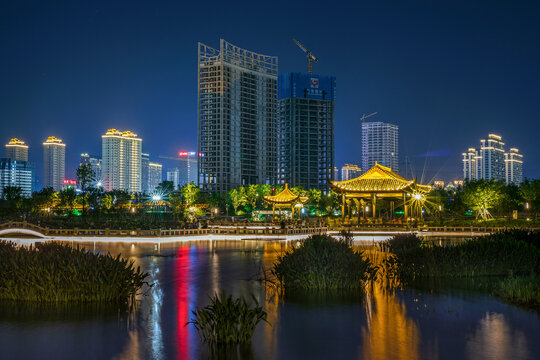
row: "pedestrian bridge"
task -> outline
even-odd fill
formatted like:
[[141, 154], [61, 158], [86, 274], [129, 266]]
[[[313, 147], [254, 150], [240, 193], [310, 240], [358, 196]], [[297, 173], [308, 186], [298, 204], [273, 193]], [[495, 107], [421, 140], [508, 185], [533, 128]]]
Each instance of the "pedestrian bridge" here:
[[38, 226], [26, 223], [27, 222], [11, 222], [5, 223], [0, 225], [0, 237], [19, 236], [31, 236], [41, 238], [45, 238], [46, 236], [42, 228]]

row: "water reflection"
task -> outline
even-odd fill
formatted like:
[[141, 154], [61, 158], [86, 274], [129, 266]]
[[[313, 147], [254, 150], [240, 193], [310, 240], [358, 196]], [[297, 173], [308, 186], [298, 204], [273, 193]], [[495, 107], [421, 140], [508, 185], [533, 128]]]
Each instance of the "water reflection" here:
[[[186, 359], [238, 357], [268, 359], [401, 359], [461, 359], [525, 359], [540, 358], [540, 343], [535, 339], [540, 331], [540, 319], [537, 315], [503, 303], [485, 293], [474, 293], [465, 289], [458, 292], [440, 289], [436, 292], [413, 290], [391, 293], [376, 286], [365, 296], [358, 294], [318, 295], [314, 293], [290, 293], [283, 297], [271, 285], [260, 280], [287, 246], [284, 242], [230, 241], [199, 241], [173, 244], [141, 244], [87, 243], [87, 249], [126, 255], [150, 275], [149, 281], [154, 284], [150, 291], [140, 297], [139, 307], [131, 314], [72, 306], [57, 310], [35, 309], [20, 304], [0, 306], [0, 359], [39, 359], [43, 354], [56, 359], [109, 359]], [[235, 296], [255, 297], [267, 310], [269, 324], [261, 324], [256, 330], [251, 347], [234, 351], [213, 353], [199, 338], [193, 326], [185, 326], [195, 308], [208, 305], [208, 295], [225, 290]], [[370, 253], [374, 258], [380, 255]]]
[[493, 360], [516, 359], [528, 359], [532, 358], [528, 351], [527, 340], [524, 333], [518, 330], [513, 330], [503, 314], [495, 313], [486, 313], [479, 323], [472, 337], [468, 340], [466, 349], [468, 358], [474, 359], [477, 353], [483, 353], [485, 357]]
[[407, 309], [404, 303], [400, 302], [396, 296], [376, 285], [368, 292], [366, 305], [367, 319], [367, 323], [362, 332], [362, 343], [364, 343], [359, 359], [419, 359], [419, 345], [421, 341], [420, 335], [417, 324], [407, 315]]

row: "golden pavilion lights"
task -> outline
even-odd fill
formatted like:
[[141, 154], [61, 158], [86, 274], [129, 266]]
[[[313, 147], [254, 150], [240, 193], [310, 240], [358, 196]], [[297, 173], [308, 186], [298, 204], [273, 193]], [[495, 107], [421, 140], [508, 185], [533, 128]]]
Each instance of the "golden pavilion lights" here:
[[[390, 212], [393, 217], [394, 209], [394, 199], [399, 199], [403, 201], [405, 219], [408, 215], [409, 207], [412, 205], [413, 216], [421, 216], [422, 207], [425, 200], [425, 195], [431, 191], [431, 186], [418, 184], [415, 180], [408, 180], [396, 173], [390, 168], [377, 164], [360, 176], [354, 179], [343, 181], [329, 181], [330, 189], [342, 197], [342, 217], [344, 218], [347, 207], [350, 218], [351, 212], [351, 205], [354, 202], [358, 210], [358, 216], [360, 221], [360, 209], [366, 217], [366, 202], [371, 202], [372, 217], [376, 219], [376, 203], [378, 199], [391, 199], [390, 206]], [[409, 204], [413, 198], [415, 203]]]
[[278, 209], [287, 208], [291, 208], [293, 218], [294, 216], [295, 208], [300, 207], [300, 208], [309, 201], [309, 197], [302, 197], [293, 193], [288, 187], [288, 185], [286, 182], [284, 189], [279, 193], [275, 195], [269, 195], [262, 197], [266, 202], [272, 204], [273, 208], [273, 216], [275, 216], [275, 212], [276, 206]]

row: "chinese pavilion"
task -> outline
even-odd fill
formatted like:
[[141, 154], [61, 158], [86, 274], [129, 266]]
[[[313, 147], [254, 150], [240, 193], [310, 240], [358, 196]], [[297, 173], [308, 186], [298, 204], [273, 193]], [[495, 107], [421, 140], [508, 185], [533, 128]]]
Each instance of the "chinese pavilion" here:
[[406, 219], [410, 216], [422, 217], [422, 209], [425, 199], [426, 194], [431, 191], [431, 186], [418, 184], [416, 180], [407, 180], [390, 169], [377, 163], [373, 167], [360, 176], [351, 180], [341, 181], [333, 181], [329, 180], [329, 184], [332, 191], [341, 196], [342, 210], [342, 218], [344, 218], [347, 209], [349, 218], [351, 217], [351, 205], [353, 200], [358, 210], [358, 217], [360, 221], [361, 208], [365, 218], [368, 209], [367, 204], [371, 204], [372, 218], [376, 219], [376, 208], [378, 200], [390, 200], [390, 212], [393, 218], [395, 200], [402, 201], [404, 208], [404, 218]]
[[268, 196], [264, 196], [263, 199], [268, 203], [272, 204], [273, 208], [273, 216], [275, 216], [275, 210], [277, 207], [280, 211], [283, 208], [291, 208], [293, 218], [294, 216], [295, 208], [302, 206], [309, 201], [309, 197], [302, 197], [293, 193], [288, 187], [288, 185], [286, 182], [284, 189], [279, 193], [275, 195]]

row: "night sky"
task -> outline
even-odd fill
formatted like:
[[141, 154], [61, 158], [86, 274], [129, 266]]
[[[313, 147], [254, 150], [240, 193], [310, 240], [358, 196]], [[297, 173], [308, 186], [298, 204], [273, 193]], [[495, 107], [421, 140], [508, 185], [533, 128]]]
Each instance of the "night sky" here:
[[30, 159], [36, 163], [38, 179], [42, 177], [42, 142], [49, 135], [61, 137], [67, 145], [67, 177], [73, 177], [81, 152], [101, 155], [101, 134], [110, 128], [133, 131], [143, 138], [143, 151], [150, 153], [151, 160], [173, 165], [157, 156], [173, 156], [180, 150], [195, 150], [197, 145], [197, 41], [219, 48], [219, 38], [256, 52], [279, 56], [279, 72], [307, 71], [305, 56], [290, 38], [296, 37], [321, 60], [315, 66], [315, 73], [337, 76], [336, 129], [336, 165], [361, 162], [361, 113], [380, 112], [371, 119], [399, 124], [401, 166], [408, 157], [418, 180], [426, 172], [425, 181], [435, 178], [450, 180], [462, 177], [461, 153], [491, 132], [501, 135], [507, 146], [517, 147], [524, 155], [524, 176], [540, 179], [539, 122], [540, 80], [540, 1], [471, 1], [445, 2], [437, 1], [303, 2], [296, 5], [292, 2], [132, 1], [82, 1], [48, 2], [2, 1], [0, 8], [0, 94], [1, 144], [7, 143], [12, 136], [22, 139], [30, 146]]

